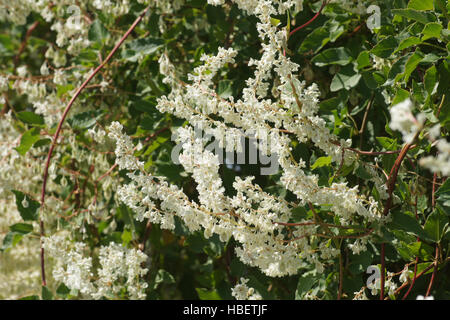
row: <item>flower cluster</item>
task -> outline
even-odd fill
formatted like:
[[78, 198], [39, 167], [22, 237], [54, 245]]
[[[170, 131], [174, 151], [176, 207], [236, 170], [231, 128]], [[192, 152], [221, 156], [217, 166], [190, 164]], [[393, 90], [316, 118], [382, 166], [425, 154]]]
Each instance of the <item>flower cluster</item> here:
[[147, 260], [147, 256], [141, 251], [134, 249], [128, 249], [112, 242], [107, 246], [101, 246], [99, 254], [99, 267], [95, 277], [92, 257], [87, 254], [88, 249], [85, 243], [79, 242], [74, 243], [69, 241], [66, 234], [55, 234], [45, 239], [44, 247], [54, 260], [53, 276], [55, 280], [64, 283], [71, 291], [76, 296], [78, 292], [87, 297], [91, 297], [95, 299], [108, 298], [112, 299], [116, 298], [122, 289], [126, 289], [130, 299], [141, 299], [145, 298], [145, 291], [147, 284], [140, 279], [148, 272], [148, 268], [142, 268], [142, 266]]
[[241, 278], [239, 283], [235, 285], [235, 286], [232, 290], [232, 296], [237, 300], [261, 300], [262, 298], [260, 294], [251, 287], [247, 286], [248, 279], [242, 278]]

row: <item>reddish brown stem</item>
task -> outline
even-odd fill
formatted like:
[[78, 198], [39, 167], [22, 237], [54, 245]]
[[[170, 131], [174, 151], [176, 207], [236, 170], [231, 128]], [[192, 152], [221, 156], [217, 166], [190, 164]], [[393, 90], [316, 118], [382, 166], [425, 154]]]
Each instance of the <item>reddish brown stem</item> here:
[[429, 285], [425, 297], [426, 295], [426, 297], [430, 295], [431, 291], [435, 278], [438, 266], [439, 249], [438, 245], [436, 245], [435, 254], [434, 268], [433, 270], [432, 277], [431, 277]]
[[[417, 266], [419, 261], [419, 257], [417, 256], [415, 260], [415, 265], [413, 279], [411, 284], [408, 290], [403, 297], [402, 300], [405, 300], [406, 298], [409, 294], [414, 286], [416, 280], [417, 270]], [[414, 206], [415, 208], [415, 214], [416, 220], [419, 220], [417, 209], [417, 204], [418, 198], [416, 193]], [[419, 242], [421, 241], [419, 237], [417, 237], [417, 242]]]
[[29, 38], [31, 35], [31, 34], [36, 28], [39, 24], [39, 21], [36, 21], [30, 26], [25, 35], [25, 37], [22, 43], [16, 56], [14, 61], [15, 67], [17, 66], [20, 60], [20, 56], [23, 52], [24, 51]]
[[[431, 264], [427, 267], [414, 278], [417, 279], [421, 277], [423, 275], [429, 270], [433, 267], [433, 264]], [[406, 281], [404, 284], [395, 290], [394, 295], [397, 295], [401, 290], [405, 288], [408, 284]], [[383, 300], [385, 300], [389, 299], [389, 297], [387, 297]]]
[[341, 300], [343, 291], [343, 267], [344, 267], [343, 263], [342, 250], [339, 251], [341, 251], [339, 257], [339, 282], [338, 295], [337, 299], [340, 300]]
[[412, 289], [415, 283], [417, 276], [417, 269], [419, 258], [417, 257], [416, 256], [415, 265], [413, 279], [411, 284], [408, 290], [403, 297], [402, 300], [405, 300], [407, 296], [408, 296]]
[[381, 259], [381, 273], [380, 290], [380, 300], [383, 300], [384, 298], [384, 294], [385, 276], [385, 243], [382, 243], [381, 246], [381, 253], [380, 251]]
[[327, 0], [323, 1], [321, 8], [319, 10], [309, 21], [302, 25], [296, 28], [289, 33], [289, 36], [291, 36], [296, 32], [302, 29], [310, 24], [315, 20], [317, 19], [317, 18], [321, 13], [324, 8], [327, 4]]
[[[397, 154], [402, 152], [402, 149], [398, 150], [390, 151], [374, 152], [370, 151], [364, 151], [348, 147], [344, 149], [350, 150], [356, 153], [363, 155], [370, 155], [375, 156], [380, 155]], [[413, 145], [409, 148], [411, 149], [416, 147], [416, 145]]]
[[[435, 279], [435, 277], [438, 265], [439, 249], [438, 245], [436, 243], [435, 255], [435, 259], [433, 272], [426, 294], [426, 296], [429, 296], [431, 291], [432, 286]], [[435, 208], [436, 200], [435, 196], [436, 186], [437, 175], [435, 172], [433, 176], [432, 193], [432, 206], [433, 210]]]
[[[408, 142], [402, 149], [394, 164], [392, 168], [387, 182], [388, 192], [388, 199], [386, 203], [384, 208], [383, 215], [386, 216], [389, 212], [392, 206], [393, 193], [398, 174], [398, 172], [402, 162], [406, 156], [408, 150], [413, 146]], [[381, 281], [380, 296], [380, 300], [384, 300], [384, 294], [385, 272], [385, 245], [383, 242], [381, 245]], [[419, 132], [417, 132], [412, 140], [413, 141], [418, 137]]]
[[[43, 181], [41, 195], [41, 207], [43, 208], [45, 203], [46, 185], [47, 183], [49, 166], [51, 161], [52, 154], [55, 147], [64, 122], [73, 104], [82, 91], [87, 85], [103, 67], [107, 64], [114, 54], [119, 48], [134, 29], [138, 25], [145, 15], [149, 9], [148, 6], [135, 21], [132, 25], [115, 46], [104, 61], [95, 69], [92, 73], [82, 84], [77, 90], [67, 105], [59, 122], [56, 131], [54, 135], [53, 140], [48, 153], [46, 163], [44, 168]], [[46, 286], [45, 273], [44, 250], [41, 244], [41, 270], [42, 284]], [[45, 235], [44, 226], [42, 218], [40, 222], [41, 228], [41, 238]]]

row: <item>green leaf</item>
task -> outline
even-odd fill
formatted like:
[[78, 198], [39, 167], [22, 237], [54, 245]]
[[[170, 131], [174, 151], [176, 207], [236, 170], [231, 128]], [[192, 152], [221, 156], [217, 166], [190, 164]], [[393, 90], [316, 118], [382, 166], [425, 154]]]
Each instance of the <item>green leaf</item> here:
[[159, 49], [163, 47], [164, 43], [163, 39], [148, 37], [150, 38], [143, 38], [134, 40], [129, 43], [126, 49], [122, 52], [122, 57], [129, 61], [136, 62], [138, 58], [143, 56], [153, 54]]
[[33, 147], [37, 148], [42, 146], [50, 144], [52, 140], [47, 138], [45, 139], [40, 139], [36, 142], [33, 145]]
[[329, 156], [327, 157], [319, 157], [311, 167], [312, 170], [325, 166], [327, 166], [331, 164], [332, 158], [333, 157]]
[[369, 267], [372, 263], [372, 253], [368, 250], [367, 250], [357, 255], [355, 255], [351, 254], [351, 256], [349, 260], [350, 261], [349, 270], [350, 272], [358, 274], [359, 273], [366, 272], [368, 265]]
[[[160, 114], [157, 112], [156, 105], [156, 99], [150, 99], [152, 98], [144, 100], [145, 99], [131, 100], [130, 102], [130, 106], [140, 111], [145, 112], [151, 115], [155, 115], [155, 120], [160, 118]], [[150, 130], [154, 128], [152, 127], [151, 126]]]
[[404, 101], [405, 100], [410, 97], [410, 93], [407, 91], [401, 88], [400, 87], [397, 91], [395, 96], [391, 103], [392, 107], [393, 106]]
[[358, 55], [357, 62], [357, 66], [359, 70], [363, 68], [371, 65], [370, 55], [369, 51], [363, 51]]
[[110, 37], [110, 35], [108, 31], [104, 26], [99, 19], [96, 19], [91, 25], [88, 34], [88, 38], [90, 41], [99, 42], [105, 42], [106, 39]]
[[15, 232], [21, 234], [27, 234], [33, 231], [33, 226], [30, 224], [21, 223], [17, 223], [15, 224], [10, 226], [9, 228], [11, 232]]
[[356, 169], [355, 174], [360, 178], [366, 180], [372, 179], [372, 177], [362, 165], [361, 165]]
[[63, 283], [61, 283], [56, 290], [56, 294], [62, 297], [66, 297], [70, 292], [70, 289]]
[[311, 272], [309, 272], [304, 274], [299, 278], [296, 291], [295, 294], [295, 299], [298, 300], [302, 300], [304, 296], [313, 286], [317, 280], [317, 279], [316, 275]]
[[420, 11], [412, 9], [392, 9], [392, 13], [406, 18], [426, 24], [430, 22], [435, 22], [436, 18], [433, 14]]
[[331, 83], [330, 88], [331, 91], [334, 92], [338, 91], [342, 89], [349, 90], [354, 87], [358, 84], [360, 80], [362, 75], [358, 73], [357, 73], [353, 70], [353, 66], [348, 66], [344, 68], [334, 76]]
[[[430, 266], [433, 262], [427, 262], [423, 263], [419, 263], [417, 266], [417, 274], [419, 274], [424, 270]], [[429, 270], [424, 273], [424, 275], [429, 274], [433, 272], [433, 268], [430, 268]]]
[[424, 41], [431, 38], [435, 38], [440, 39], [441, 37], [441, 32], [443, 28], [441, 24], [437, 23], [429, 23], [427, 24], [426, 24], [422, 32], [423, 36], [422, 37], [422, 41]]
[[23, 234], [21, 234], [14, 232], [8, 232], [5, 236], [2, 244], [1, 251], [4, 251], [14, 246], [23, 238]]
[[410, 0], [407, 7], [411, 9], [422, 11], [430, 10], [434, 10], [434, 5], [433, 0]]
[[344, 66], [351, 62], [352, 58], [347, 50], [343, 46], [338, 48], [331, 48], [323, 51], [314, 57], [311, 61], [320, 67], [328, 65], [338, 64]]
[[159, 136], [158, 136], [146, 150], [144, 154], [142, 154], [146, 156], [150, 155], [156, 150], [160, 147], [167, 141], [169, 140], [169, 137]]
[[391, 36], [389, 36], [378, 42], [378, 44], [373, 48], [372, 48], [370, 52], [375, 55], [382, 58], [387, 58], [391, 56], [391, 55], [398, 46], [398, 41], [395, 37]]
[[435, 242], [440, 242], [445, 232], [445, 228], [449, 225], [449, 216], [445, 215], [441, 210], [440, 207], [436, 207], [432, 213], [428, 217], [425, 224], [424, 228], [427, 233], [432, 237]]
[[441, 207], [444, 213], [445, 212], [449, 217], [450, 215], [450, 179], [447, 179], [443, 185], [435, 192], [436, 200], [437, 205]]
[[397, 143], [396, 139], [392, 139], [387, 137], [376, 137], [377, 141], [379, 142], [381, 146], [387, 150], [391, 150], [392, 151], [397, 149]]
[[40, 139], [40, 129], [35, 127], [36, 128], [32, 128], [24, 133], [22, 136], [21, 141], [19, 146], [14, 149], [21, 155], [24, 156], [33, 145], [36, 142]]
[[434, 65], [428, 69], [425, 74], [424, 79], [424, 86], [429, 96], [433, 95], [437, 90], [437, 88], [439, 84], [437, 74], [437, 70], [435, 66]]
[[42, 125], [44, 124], [44, 120], [43, 117], [32, 112], [28, 111], [22, 111], [17, 114], [18, 119], [25, 123], [33, 125]]
[[[38, 217], [38, 211], [40, 207], [40, 205], [38, 201], [32, 199], [28, 196], [21, 192], [16, 190], [12, 190], [12, 191], [15, 195], [16, 199], [16, 204], [19, 212], [24, 221], [37, 221]], [[26, 199], [25, 203], [27, 202], [28, 204], [25, 208], [23, 205], [24, 199]]]
[[87, 129], [95, 125], [95, 124], [103, 115], [103, 111], [101, 110], [90, 110], [92, 111], [88, 111], [77, 114], [71, 118], [66, 121], [71, 125], [72, 129]]
[[40, 300], [39, 297], [40, 296], [35, 295], [31, 295], [29, 296], [23, 297], [18, 300]]
[[433, 247], [423, 242], [417, 242], [417, 241], [407, 245], [408, 250], [411, 252], [412, 256], [416, 257], [420, 257], [418, 258], [423, 261], [428, 261], [433, 259], [433, 256], [434, 252]]
[[168, 284], [172, 284], [176, 282], [174, 278], [170, 273], [163, 269], [159, 269], [155, 278], [155, 284], [159, 285], [159, 284], [163, 283]]
[[421, 52], [416, 50], [416, 51], [408, 60], [405, 66], [404, 78], [404, 82], [407, 83], [408, 83], [409, 78], [412, 73], [416, 68], [422, 60], [424, 57], [424, 56]]
[[200, 300], [222, 300], [220, 296], [216, 290], [209, 290], [202, 288], [195, 288], [195, 290], [196, 290]]
[[391, 229], [395, 229], [402, 230], [408, 233], [415, 235], [424, 240], [434, 241], [422, 227], [419, 223], [416, 218], [409, 214], [398, 211], [391, 212], [392, 220], [388, 225]]
[[319, 51], [322, 47], [330, 41], [329, 34], [328, 30], [324, 27], [321, 27], [316, 29], [312, 32], [306, 36], [306, 37], [302, 43], [299, 48], [299, 53], [305, 53], [311, 50], [315, 53], [315, 52]]
[[386, 80], [381, 73], [377, 72], [370, 71], [366, 71], [362, 73], [362, 77], [364, 81], [368, 88], [372, 89], [376, 89], [385, 83]]
[[394, 52], [395, 53], [399, 52], [412, 46], [415, 46], [423, 42], [422, 41], [420, 38], [413, 36], [411, 37], [409, 37], [401, 41], [400, 43]]
[[386, 83], [385, 85], [393, 84], [394, 81], [398, 81], [399, 78], [401, 78], [405, 71], [406, 64], [412, 53], [411, 53], [404, 56], [399, 59], [394, 63], [389, 71], [388, 78], [389, 79]]
[[51, 291], [45, 286], [42, 286], [42, 291], [41, 296], [42, 294], [42, 300], [53, 300], [53, 295]]
[[218, 84], [217, 94], [222, 98], [225, 99], [233, 95], [232, 87], [233, 83], [232, 81], [228, 80], [220, 80]]
[[125, 229], [122, 233], [121, 237], [122, 243], [125, 246], [129, 244], [133, 238], [132, 233], [130, 230]]
[[277, 26], [282, 22], [280, 20], [275, 18], [271, 18], [270, 21], [272, 25], [276, 27]]

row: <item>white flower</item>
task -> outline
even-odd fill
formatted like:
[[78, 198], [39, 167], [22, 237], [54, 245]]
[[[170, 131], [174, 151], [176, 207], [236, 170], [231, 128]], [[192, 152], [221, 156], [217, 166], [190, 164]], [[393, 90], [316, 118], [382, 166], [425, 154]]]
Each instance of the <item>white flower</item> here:
[[41, 67], [40, 70], [41, 75], [45, 76], [49, 75], [49, 70], [47, 64], [47, 62], [44, 62]]
[[29, 204], [28, 200], [27, 202], [27, 197], [25, 196], [22, 201], [21, 204], [24, 208], [28, 208]]
[[18, 75], [23, 78], [26, 77], [27, 73], [28, 73], [27, 66], [24, 65], [17, 68], [17, 70]]
[[401, 132], [403, 136], [403, 140], [407, 143], [412, 143], [412, 140], [417, 132], [417, 131], [421, 129], [424, 122], [425, 118], [423, 114], [419, 114], [416, 119], [412, 113], [411, 109], [413, 105], [411, 100], [409, 98], [395, 105], [390, 109], [391, 121], [389, 125], [392, 130], [397, 130]]
[[434, 297], [432, 296], [428, 296], [424, 297], [423, 295], [418, 295], [416, 299], [417, 300], [434, 300]]
[[420, 165], [424, 166], [433, 172], [438, 172], [442, 173], [442, 175], [446, 176], [450, 175], [450, 143], [443, 138], [437, 141], [436, 146], [439, 151], [436, 156], [431, 156], [425, 157], [420, 160]]
[[413, 272], [407, 268], [405, 268], [401, 274], [399, 278], [400, 282], [404, 283], [408, 281], [410, 277], [410, 276]]
[[245, 284], [250, 280], [244, 278], [240, 278], [240, 283], [236, 284], [234, 288], [232, 288], [232, 296], [237, 300], [262, 300], [262, 296], [251, 287], [249, 287]]

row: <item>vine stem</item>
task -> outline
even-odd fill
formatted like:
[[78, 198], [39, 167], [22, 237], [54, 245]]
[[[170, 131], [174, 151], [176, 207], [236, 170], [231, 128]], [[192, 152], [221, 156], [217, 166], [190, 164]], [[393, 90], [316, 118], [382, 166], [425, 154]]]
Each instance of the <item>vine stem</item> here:
[[[417, 272], [418, 262], [419, 262], [419, 258], [420, 257], [416, 256], [415, 263], [413, 278], [412, 282], [408, 290], [403, 297], [402, 300], [405, 300], [411, 291], [415, 284]], [[416, 220], [419, 220], [417, 206], [418, 201], [418, 197], [416, 193], [414, 206], [415, 208], [415, 214]], [[417, 242], [419, 242], [421, 241], [419, 237], [417, 237]]]
[[439, 247], [440, 246], [436, 245], [435, 254], [435, 258], [433, 271], [429, 284], [425, 297], [427, 297], [429, 296], [431, 292], [432, 286], [434, 282], [438, 266], [439, 251]]
[[[438, 266], [439, 250], [439, 246], [440, 245], [436, 244], [435, 252], [435, 256], [434, 267], [433, 271], [429, 284], [426, 294], [426, 297], [430, 295], [431, 289], [434, 282]], [[437, 173], [434, 173], [433, 177], [432, 194], [432, 207], [434, 210], [436, 202], [435, 192], [436, 187]]]
[[414, 286], [417, 276], [417, 268], [419, 260], [419, 257], [416, 257], [414, 271], [413, 279], [411, 284], [408, 290], [403, 297], [402, 300], [405, 300], [411, 291]]
[[325, 6], [327, 5], [328, 1], [326, 0], [324, 0], [320, 9], [319, 10], [309, 21], [302, 25], [296, 28], [289, 33], [289, 36], [291, 36], [296, 32], [307, 26], [313, 22], [313, 21], [317, 19], [317, 18], [321, 13]]
[[341, 300], [343, 292], [343, 276], [344, 268], [343, 259], [343, 255], [342, 257], [343, 252], [342, 248], [340, 248], [339, 263], [339, 280], [338, 295], [337, 299], [340, 300]]
[[30, 26], [26, 33], [23, 41], [16, 56], [15, 57], [14, 63], [15, 67], [16, 68], [19, 63], [20, 59], [20, 55], [22, 54], [26, 47], [28, 40], [30, 37], [32, 33], [37, 27], [39, 25], [39, 21], [36, 21]]
[[[104, 61], [99, 65], [77, 90], [67, 105], [62, 115], [53, 138], [53, 140], [48, 153], [46, 163], [44, 168], [43, 181], [41, 193], [41, 207], [44, 207], [45, 201], [46, 185], [47, 183], [49, 166], [51, 161], [52, 154], [55, 147], [64, 122], [73, 104], [82, 91], [101, 69], [107, 64], [114, 54], [119, 48], [135, 28], [139, 24], [146, 14], [150, 7], [149, 5], [138, 17], [127, 31], [111, 51]], [[44, 223], [41, 217], [40, 222], [41, 250], [41, 273], [42, 285], [46, 286], [45, 270], [44, 253], [44, 249], [42, 243], [42, 239], [45, 234]]]
[[[388, 193], [388, 199], [384, 208], [383, 212], [383, 216], [387, 215], [392, 206], [393, 193], [398, 174], [399, 169], [408, 151], [412, 147], [412, 142], [416, 140], [420, 132], [421, 131], [417, 131], [411, 143], [405, 144], [395, 162], [391, 170], [389, 177], [387, 181]], [[385, 273], [385, 243], [382, 243], [381, 246], [380, 259], [381, 257], [381, 268], [380, 291], [380, 300], [384, 300], [384, 295]]]

